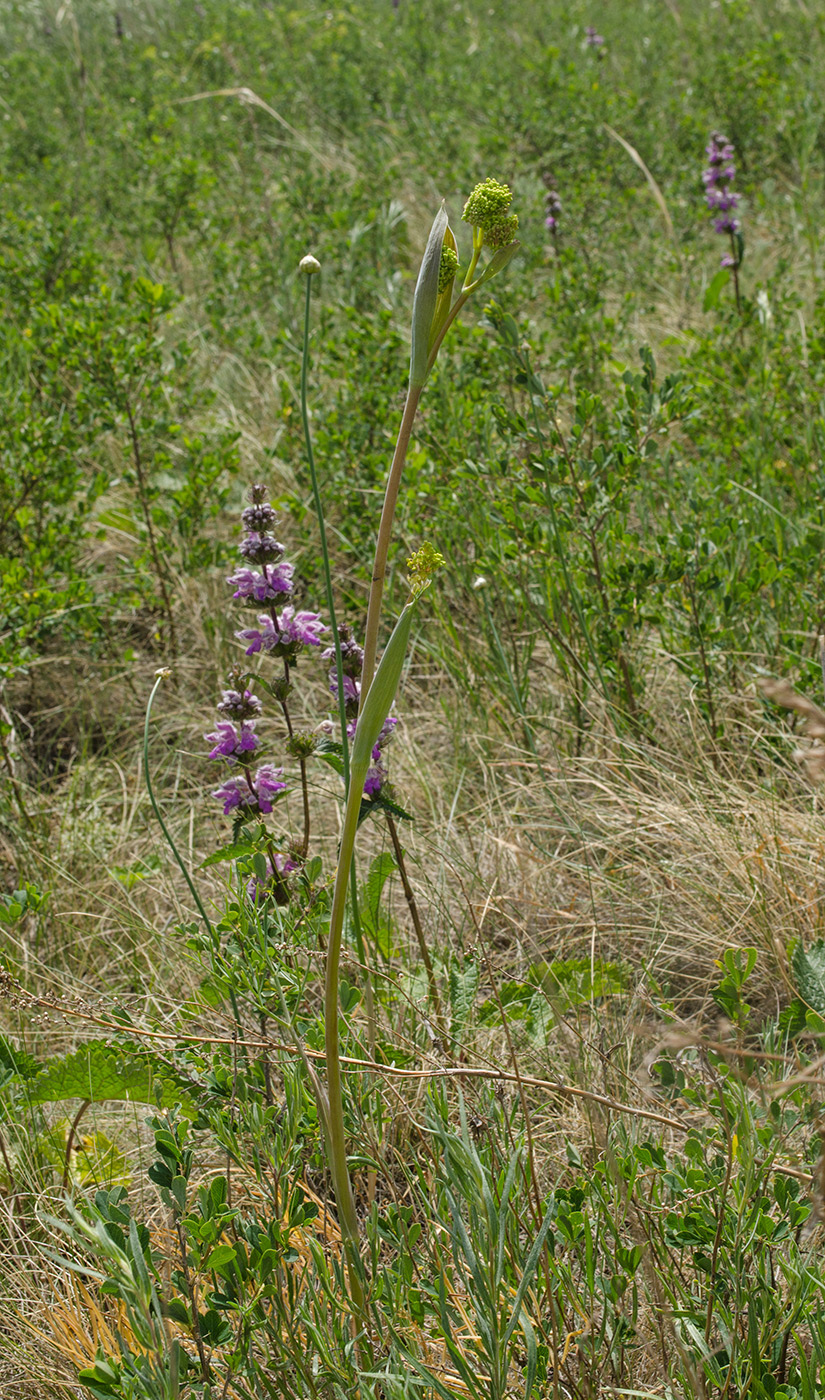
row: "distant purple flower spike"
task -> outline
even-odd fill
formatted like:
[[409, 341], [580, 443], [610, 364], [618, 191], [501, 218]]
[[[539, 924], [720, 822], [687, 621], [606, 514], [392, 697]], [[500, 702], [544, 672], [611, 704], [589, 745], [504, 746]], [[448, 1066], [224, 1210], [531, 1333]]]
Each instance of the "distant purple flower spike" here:
[[603, 46], [605, 42], [604, 37], [596, 32], [595, 26], [587, 26], [585, 30], [586, 42], [587, 46], [595, 48], [599, 48]]
[[234, 597], [259, 602], [271, 601], [292, 592], [292, 580], [294, 565], [283, 562], [268, 569], [264, 565], [264, 572], [258, 573], [246, 567], [237, 570], [235, 574], [227, 578], [227, 582], [235, 586]]
[[[735, 178], [734, 151], [730, 142], [720, 133], [714, 131], [706, 148], [708, 166], [702, 175], [708, 209], [714, 217], [714, 228], [717, 233], [732, 237], [739, 231], [740, 225], [734, 213], [739, 203], [740, 195], [730, 187]], [[727, 253], [721, 260], [721, 267], [737, 267], [737, 258]]]
[[218, 722], [215, 733], [204, 735], [207, 741], [215, 744], [208, 756], [213, 759], [223, 757], [235, 762], [245, 754], [254, 752], [259, 745], [259, 741], [254, 732], [254, 721], [242, 722], [239, 735], [234, 724], [228, 720]]

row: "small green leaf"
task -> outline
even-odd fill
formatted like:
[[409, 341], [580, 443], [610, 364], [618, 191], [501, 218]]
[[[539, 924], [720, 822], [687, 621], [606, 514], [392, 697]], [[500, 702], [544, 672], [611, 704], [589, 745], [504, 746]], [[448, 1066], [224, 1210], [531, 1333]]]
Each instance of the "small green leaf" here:
[[477, 281], [477, 285], [481, 286], [503, 271], [522, 246], [517, 240], [497, 250]]
[[221, 863], [232, 861], [251, 854], [254, 848], [252, 843], [248, 841], [233, 843], [220, 848], [204, 860], [199, 868], [203, 869]]
[[730, 279], [730, 270], [727, 266], [718, 270], [708, 286], [703, 301], [703, 309], [706, 313], [716, 307], [719, 301], [722, 291]]
[[206, 1270], [219, 1271], [228, 1264], [234, 1262], [236, 1258], [236, 1250], [231, 1246], [226, 1244], [222, 1244], [213, 1249], [204, 1266]]

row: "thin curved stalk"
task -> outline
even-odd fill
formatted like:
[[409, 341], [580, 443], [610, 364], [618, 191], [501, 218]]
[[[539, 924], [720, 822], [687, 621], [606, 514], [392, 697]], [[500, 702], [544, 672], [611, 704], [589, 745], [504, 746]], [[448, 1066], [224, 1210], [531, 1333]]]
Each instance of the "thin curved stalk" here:
[[307, 274], [306, 279], [306, 292], [301, 377], [301, 413], [308, 464], [321, 546], [327, 608], [334, 647], [338, 693], [338, 703], [343, 759], [345, 789], [349, 788], [349, 759], [343, 671], [339, 634], [335, 611], [331, 571], [324, 513], [315, 463], [309, 420], [308, 398], [309, 339], [312, 274]]
[[161, 684], [171, 674], [167, 668], [162, 668], [158, 673], [147, 704], [144, 729], [143, 756], [145, 781], [150, 802], [152, 809], [174, 858], [183, 875], [198, 910], [210, 935], [214, 936], [211, 924], [194, 884], [163, 818], [154, 795], [149, 764], [149, 729], [152, 706], [156, 694]]

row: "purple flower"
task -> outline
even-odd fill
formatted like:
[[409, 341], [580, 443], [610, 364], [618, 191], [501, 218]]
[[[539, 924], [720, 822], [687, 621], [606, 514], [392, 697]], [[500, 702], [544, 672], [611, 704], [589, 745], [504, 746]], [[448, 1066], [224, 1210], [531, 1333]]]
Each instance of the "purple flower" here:
[[292, 591], [292, 577], [295, 567], [285, 561], [267, 570], [266, 564], [260, 574], [246, 567], [241, 568], [233, 575], [227, 578], [227, 582], [235, 586], [234, 598], [243, 598], [251, 601], [262, 602], [273, 600]]
[[230, 720], [218, 721], [216, 732], [204, 736], [207, 741], [215, 745], [208, 756], [213, 759], [223, 757], [234, 762], [245, 754], [254, 752], [260, 743], [254, 732], [254, 721], [241, 722], [240, 735]]
[[253, 779], [248, 779], [247, 775], [240, 775], [228, 778], [211, 795], [223, 802], [225, 816], [234, 810], [265, 813], [272, 812], [274, 801], [280, 793], [286, 790], [286, 784], [280, 780], [284, 769], [264, 764], [256, 773]]
[[368, 770], [364, 786], [364, 795], [372, 800], [377, 797], [381, 790], [387, 775], [383, 765], [376, 764]]
[[261, 701], [248, 688], [241, 692], [235, 689], [228, 689], [223, 692], [222, 700], [217, 704], [217, 709], [235, 720], [243, 720], [260, 712], [261, 708]]
[[280, 780], [283, 775], [283, 768], [268, 764], [261, 767], [256, 773], [254, 783], [258, 807], [261, 813], [268, 813], [272, 811], [274, 802], [280, 793], [286, 790], [286, 784]]
[[602, 47], [605, 42], [604, 37], [598, 34], [594, 26], [587, 26], [585, 30], [585, 41], [587, 46], [598, 49]]
[[[344, 673], [343, 679], [345, 706], [350, 707], [354, 706], [357, 710], [360, 699], [361, 682]], [[332, 670], [329, 677], [329, 689], [333, 696], [338, 697], [338, 683], [337, 672]]]
[[212, 796], [222, 801], [225, 816], [235, 809], [241, 809], [254, 805], [254, 795], [250, 790], [245, 778], [238, 776], [226, 779], [217, 790], [213, 791]]
[[259, 880], [254, 874], [250, 879], [247, 885], [247, 896], [253, 904], [258, 904], [264, 901], [273, 891], [273, 887], [283, 887], [283, 878], [298, 869], [298, 863], [287, 855], [277, 851], [274, 860], [267, 858], [267, 877], [263, 880]]
[[258, 617], [260, 629], [243, 629], [235, 634], [240, 640], [250, 642], [245, 654], [250, 655], [263, 651], [293, 659], [299, 646], [316, 646], [321, 644], [321, 633], [327, 630], [326, 625], [321, 623], [319, 615], [304, 611], [297, 612], [288, 604], [274, 621], [269, 615], [263, 614]]
[[257, 533], [253, 531], [248, 533], [239, 546], [240, 552], [244, 558], [261, 564], [274, 563], [281, 558], [284, 552], [284, 547], [274, 536], [264, 533]]

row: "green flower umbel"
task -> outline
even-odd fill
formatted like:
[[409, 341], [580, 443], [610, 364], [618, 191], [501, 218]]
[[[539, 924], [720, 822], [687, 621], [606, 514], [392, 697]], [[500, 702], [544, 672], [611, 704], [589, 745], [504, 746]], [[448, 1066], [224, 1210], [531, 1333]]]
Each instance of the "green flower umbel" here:
[[426, 542], [407, 560], [408, 578], [412, 598], [416, 599], [430, 584], [434, 575], [446, 563], [443, 556], [430, 542]]
[[500, 183], [491, 177], [474, 187], [466, 203], [462, 216], [464, 221], [486, 230], [501, 222], [506, 215], [512, 202], [512, 193], [508, 186]]
[[491, 177], [475, 187], [465, 204], [462, 219], [481, 231], [482, 238], [476, 240], [476, 247], [482, 241], [485, 246], [495, 250], [504, 248], [514, 241], [518, 224], [518, 215], [508, 213], [513, 197], [510, 188]]

